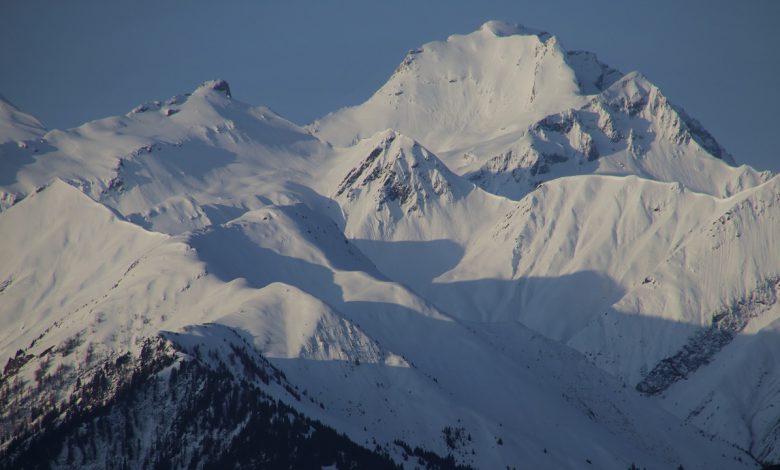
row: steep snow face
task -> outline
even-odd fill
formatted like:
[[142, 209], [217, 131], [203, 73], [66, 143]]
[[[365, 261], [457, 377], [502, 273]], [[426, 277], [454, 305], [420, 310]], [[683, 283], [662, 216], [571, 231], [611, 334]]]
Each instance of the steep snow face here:
[[[18, 143], [17, 145], [24, 146], [23, 141], [34, 140], [40, 138], [47, 132], [39, 120], [29, 114], [22, 112], [15, 106], [0, 95], [0, 146], [11, 142]], [[0, 153], [0, 159], [4, 155]]]
[[[458, 148], [525, 127], [547, 115], [575, 106], [583, 102], [576, 72], [567, 62], [567, 55], [553, 35], [499, 22], [488, 22], [472, 34], [451, 36], [444, 42], [433, 42], [409, 52], [390, 79], [366, 102], [356, 107], [343, 109], [327, 116], [312, 124], [309, 128], [319, 137], [338, 145], [347, 145], [387, 128], [392, 128], [409, 136], [438, 153]], [[593, 73], [580, 63], [596, 60], [588, 58], [577, 62], [577, 69], [588, 70], [582, 80], [589, 83], [589, 90], [593, 88]], [[611, 76], [601, 82], [608, 83]]]
[[569, 65], [574, 71], [577, 78], [580, 89], [583, 94], [597, 94], [609, 87], [623, 76], [621, 72], [605, 64], [600, 62], [595, 54], [590, 51], [568, 51], [566, 55], [566, 60]]
[[660, 90], [640, 74], [633, 72], [618, 80], [579, 109], [572, 109], [548, 116], [534, 124], [525, 132], [487, 142], [469, 150], [470, 154], [495, 155], [479, 168], [465, 174], [469, 179], [488, 191], [515, 199], [520, 198], [542, 182], [565, 176], [588, 173], [618, 175], [635, 175], [659, 181], [677, 182], [694, 191], [725, 197], [768, 180], [771, 174], [767, 172], [760, 173], [746, 166], [735, 168], [733, 159], [701, 125], [667, 100]]
[[109, 209], [95, 203], [75, 188], [58, 179], [40, 192], [32, 195], [2, 214], [0, 218], [0, 233], [4, 242], [0, 246], [1, 269], [0, 314], [6, 327], [0, 334], [0, 347], [5, 358], [15, 348], [27, 347], [44, 330], [72, 316], [97, 318], [104, 315], [95, 310], [94, 302], [123, 278], [137, 260], [164, 244], [168, 237], [160, 234], [146, 232], [131, 224], [117, 219]]
[[15, 175], [20, 167], [33, 162], [40, 146], [39, 140], [47, 132], [36, 118], [19, 110], [0, 95], [0, 210], [16, 202], [25, 195], [17, 191], [8, 191], [6, 187], [15, 181]]

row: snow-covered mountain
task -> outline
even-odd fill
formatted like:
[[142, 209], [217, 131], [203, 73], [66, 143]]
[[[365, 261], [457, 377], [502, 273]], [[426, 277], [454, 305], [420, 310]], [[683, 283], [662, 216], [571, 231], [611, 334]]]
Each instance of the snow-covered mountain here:
[[94, 121], [73, 129], [46, 131], [37, 120], [2, 101], [0, 105], [0, 359], [0, 468], [144, 466], [351, 467], [600, 468], [749, 468], [780, 461], [780, 386], [777, 290], [780, 285], [780, 177], [741, 165], [694, 119], [639, 73], [622, 74], [584, 51], [568, 51], [549, 33], [493, 21], [472, 33], [413, 49], [392, 76], [369, 100], [300, 128], [266, 108], [241, 103], [222, 79], [206, 82], [193, 92], [141, 105], [125, 115]]

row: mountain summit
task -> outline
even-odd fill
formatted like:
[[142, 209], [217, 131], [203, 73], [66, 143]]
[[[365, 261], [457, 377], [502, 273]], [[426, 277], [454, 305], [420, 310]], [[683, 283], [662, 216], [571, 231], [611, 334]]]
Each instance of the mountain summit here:
[[487, 32], [498, 37], [517, 35], [536, 35], [542, 39], [546, 39], [550, 37], [549, 33], [528, 28], [522, 25], [496, 20], [489, 20], [482, 25], [478, 30], [482, 32]]
[[567, 55], [554, 36], [521, 27], [493, 21], [471, 34], [450, 36], [445, 42], [432, 42], [410, 51], [387, 82], [367, 101], [361, 105], [340, 110], [317, 121], [310, 126], [315, 134], [335, 144], [346, 145], [386, 128], [392, 128], [412, 137], [436, 152], [442, 152], [526, 126], [544, 116], [581, 103], [582, 96], [576, 71], [567, 63]]

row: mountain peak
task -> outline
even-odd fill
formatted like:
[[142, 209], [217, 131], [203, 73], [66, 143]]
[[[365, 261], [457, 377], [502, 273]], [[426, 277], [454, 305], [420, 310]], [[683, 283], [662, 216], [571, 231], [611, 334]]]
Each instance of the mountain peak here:
[[532, 35], [537, 36], [544, 40], [550, 37], [549, 33], [520, 25], [498, 20], [491, 20], [486, 22], [480, 27], [479, 31], [483, 32], [487, 32], [496, 36], [497, 37], [503, 37], [517, 35]]
[[636, 71], [633, 71], [623, 76], [602, 92], [601, 99], [613, 109], [622, 111], [632, 116], [637, 115], [647, 106], [650, 101], [658, 101], [666, 104], [667, 100], [657, 87], [653, 84], [642, 74]]
[[144, 113], [148, 111], [163, 111], [167, 117], [179, 112], [179, 107], [188, 101], [190, 97], [195, 96], [204, 97], [210, 95], [223, 96], [228, 99], [232, 99], [232, 94], [228, 82], [222, 79], [215, 79], [213, 80], [208, 80], [202, 83], [191, 93], [179, 94], [174, 96], [167, 100], [157, 100], [143, 103], [132, 109], [129, 114], [135, 114]]
[[391, 142], [400, 137], [411, 141], [413, 140], [409, 138], [391, 128], [389, 128], [378, 132], [372, 136], [366, 139], [377, 142], [381, 145]]
[[635, 116], [645, 112], [647, 119], [660, 121], [660, 125], [667, 127], [669, 135], [678, 142], [692, 140], [712, 156], [723, 161], [732, 166], [736, 165], [733, 158], [698, 121], [690, 116], [681, 108], [672, 104], [656, 85], [652, 84], [642, 73], [634, 71], [627, 74], [606, 89], [601, 95], [610, 108], [624, 112], [631, 116]]
[[379, 132], [355, 146], [357, 162], [342, 180], [334, 196], [350, 204], [369, 195], [374, 211], [386, 205], [403, 208], [406, 213], [422, 210], [435, 199], [443, 198], [449, 200], [458, 199], [467, 193], [470, 185], [454, 174], [433, 154], [413, 139], [391, 129]]
[[220, 79], [216, 79], [203, 82], [196, 90], [196, 92], [203, 91], [209, 91], [211, 90], [220, 92], [228, 98], [232, 98], [230, 87], [227, 81]]
[[658, 89], [655, 85], [648, 80], [641, 72], [633, 71], [626, 74], [615, 82], [612, 86], [605, 90], [605, 95], [613, 95], [621, 91], [629, 95], [646, 96], [653, 91]]

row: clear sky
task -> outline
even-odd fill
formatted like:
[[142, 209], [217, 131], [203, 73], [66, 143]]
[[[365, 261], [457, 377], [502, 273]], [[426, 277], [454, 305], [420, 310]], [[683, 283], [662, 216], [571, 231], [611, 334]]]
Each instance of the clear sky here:
[[248, 0], [244, 1], [152, 0], [1, 0], [0, 5], [0, 93], [51, 128], [73, 127], [89, 120], [127, 112], [137, 104], [186, 92], [209, 78], [224, 78], [230, 82], [234, 97], [248, 103], [266, 105], [300, 125], [340, 107], [361, 103], [383, 84], [409, 49], [457, 33], [469, 33], [488, 19], [499, 19], [548, 31], [559, 36], [565, 48], [592, 50], [605, 62], [625, 72], [639, 70], [662, 89], [669, 98], [700, 120], [741, 163], [780, 172], [780, 147], [777, 142], [780, 125], [780, 1], [663, 0], [645, 1], [397, 0], [393, 1], [345, 0]]

